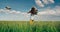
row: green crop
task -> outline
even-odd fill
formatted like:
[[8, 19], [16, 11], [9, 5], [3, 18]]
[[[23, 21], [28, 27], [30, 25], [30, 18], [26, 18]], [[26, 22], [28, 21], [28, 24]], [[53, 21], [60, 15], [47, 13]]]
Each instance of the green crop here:
[[60, 32], [60, 21], [35, 21], [34, 24], [30, 25], [29, 22], [30, 21], [0, 21], [0, 32]]

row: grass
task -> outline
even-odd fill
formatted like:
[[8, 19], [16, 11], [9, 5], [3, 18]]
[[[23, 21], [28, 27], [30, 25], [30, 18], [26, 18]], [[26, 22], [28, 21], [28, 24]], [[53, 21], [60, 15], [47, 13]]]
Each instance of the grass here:
[[60, 21], [35, 21], [34, 24], [30, 25], [29, 22], [30, 21], [0, 21], [0, 32], [60, 32]]

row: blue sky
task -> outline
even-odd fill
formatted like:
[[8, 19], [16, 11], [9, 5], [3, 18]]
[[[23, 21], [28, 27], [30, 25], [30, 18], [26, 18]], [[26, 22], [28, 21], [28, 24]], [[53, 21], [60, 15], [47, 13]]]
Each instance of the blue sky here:
[[[38, 13], [40, 16], [35, 16], [35, 20], [60, 20], [60, 0], [0, 0], [0, 20], [29, 20], [29, 15], [26, 12], [28, 12], [31, 9], [32, 6], [35, 6], [38, 9], [39, 12]], [[8, 11], [4, 9], [6, 6], [9, 6], [12, 8], [10, 11]], [[16, 14], [16, 13], [20, 13], [20, 14]], [[28, 17], [24, 16], [27, 15]], [[3, 12], [1, 12], [2, 10]], [[40, 16], [42, 16], [40, 17]], [[21, 13], [20, 12], [21, 12]], [[22, 12], [23, 12], [23, 13]], [[6, 14], [7, 13], [7, 14]], [[15, 14], [14, 13], [15, 13]], [[58, 14], [58, 15], [57, 14]], [[38, 18], [38, 19], [37, 19]], [[46, 18], [46, 19], [45, 19]]]
[[[13, 9], [16, 10], [20, 10], [24, 12], [26, 11], [30, 9], [33, 5], [36, 5], [34, 0], [0, 0], [0, 7], [3, 8], [8, 5]], [[25, 11], [24, 11], [24, 10], [25, 10]]]
[[[26, 11], [27, 12], [32, 6], [36, 6], [38, 8], [40, 8], [40, 7], [36, 5], [35, 0], [0, 0], [0, 8], [4, 8], [6, 6], [10, 6], [12, 9], [21, 11], [25, 12]], [[56, 5], [60, 5], [60, 0], [53, 0], [56, 2], [53, 4], [44, 5], [46, 6], [44, 7], [46, 10], [46, 7], [50, 6], [52, 8], [56, 6]], [[42, 8], [41, 8], [41, 9], [42, 9]]]

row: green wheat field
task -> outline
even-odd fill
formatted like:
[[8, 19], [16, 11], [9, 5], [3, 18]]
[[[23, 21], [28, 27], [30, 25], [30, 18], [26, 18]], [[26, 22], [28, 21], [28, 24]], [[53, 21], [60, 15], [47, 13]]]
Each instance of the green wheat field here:
[[30, 21], [0, 21], [0, 32], [60, 32], [60, 21], [35, 21], [34, 24], [30, 25], [29, 22]]

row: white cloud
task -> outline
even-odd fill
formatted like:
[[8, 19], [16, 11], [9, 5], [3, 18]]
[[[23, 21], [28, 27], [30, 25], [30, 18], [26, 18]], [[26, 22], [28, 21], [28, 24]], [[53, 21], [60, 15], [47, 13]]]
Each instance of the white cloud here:
[[17, 14], [21, 12], [13, 10], [8, 13], [15, 14]]
[[0, 12], [5, 11], [2, 9], [0, 9]]
[[[29, 15], [27, 12], [23, 12], [14, 10], [12, 10], [0, 9], [0, 13], [1, 17], [0, 15], [0, 20], [24, 20], [22, 21], [27, 20], [29, 20], [30, 13]], [[2, 14], [2, 12], [3, 12], [3, 13]]]
[[39, 0], [35, 0], [36, 4], [40, 6], [40, 7], [44, 7], [44, 4]]
[[4, 12], [10, 14], [8, 13], [14, 14], [18, 14], [22, 12], [14, 10], [13, 10], [1, 9], [0, 8], [0, 12]]
[[48, 8], [43, 11], [39, 12], [38, 11], [38, 15], [58, 15], [56, 16], [60, 15], [60, 6], [56, 6], [56, 7], [52, 9]]
[[49, 9], [44, 10], [46, 11], [42, 11], [37, 14], [39, 15], [55, 15], [56, 13], [56, 11]]
[[57, 15], [60, 15], [60, 6], [57, 6], [53, 9], [55, 10]]
[[48, 0], [42, 0], [44, 4], [48, 4], [49, 3]]
[[17, 11], [17, 14], [22, 13], [19, 11]]
[[48, 0], [51, 2], [49, 3], [54, 3], [54, 0]]
[[20, 13], [26, 17], [29, 17], [30, 15], [30, 13], [24, 12]]
[[30, 13], [24, 12], [13, 10], [1, 9], [0, 8], [0, 13], [3, 12], [7, 14], [17, 14], [15, 15], [20, 14], [21, 14], [25, 16], [26, 17], [27, 17], [31, 14]]
[[44, 7], [46, 5], [44, 4], [49, 4], [54, 3], [54, 0], [35, 0], [36, 4], [41, 7]]
[[54, 3], [54, 0], [42, 0], [44, 4], [47, 4]]
[[[29, 20], [30, 19], [30, 14], [27, 13], [27, 12], [21, 12], [21, 11], [11, 10], [11, 11], [9, 10], [9, 11], [4, 9], [0, 9], [0, 15], [1, 15], [0, 17], [0, 20]], [[35, 20], [60, 20], [60, 6], [56, 6], [56, 7], [54, 7], [53, 9], [48, 8], [43, 11], [40, 12], [38, 12], [38, 15], [34, 17]], [[4, 13], [9, 13], [4, 15], [2, 14], [2, 15], [1, 14], [3, 11]], [[38, 15], [40, 15], [38, 16]], [[32, 19], [33, 19], [33, 18]]]
[[[60, 14], [60, 6], [57, 6], [52, 9], [48, 8], [43, 11], [37, 13], [40, 15], [50, 15], [48, 14], [55, 15]], [[26, 15], [30, 15], [30, 12], [29, 14], [26, 12], [22, 12], [14, 10], [12, 10], [0, 9], [0, 12], [2, 12], [14, 14], [19, 14]]]
[[[60, 6], [56, 6], [56, 7], [52, 9], [48, 8], [43, 11], [39, 12], [38, 11], [38, 15], [59, 15], [60, 13]], [[21, 14], [27, 16], [31, 15], [30, 14], [29, 12], [29, 14], [26, 12], [22, 12], [14, 10], [10, 10], [12, 11], [4, 9], [0, 9], [0, 13], [3, 12], [7, 13], [10, 14], [8, 13], [13, 14]]]

